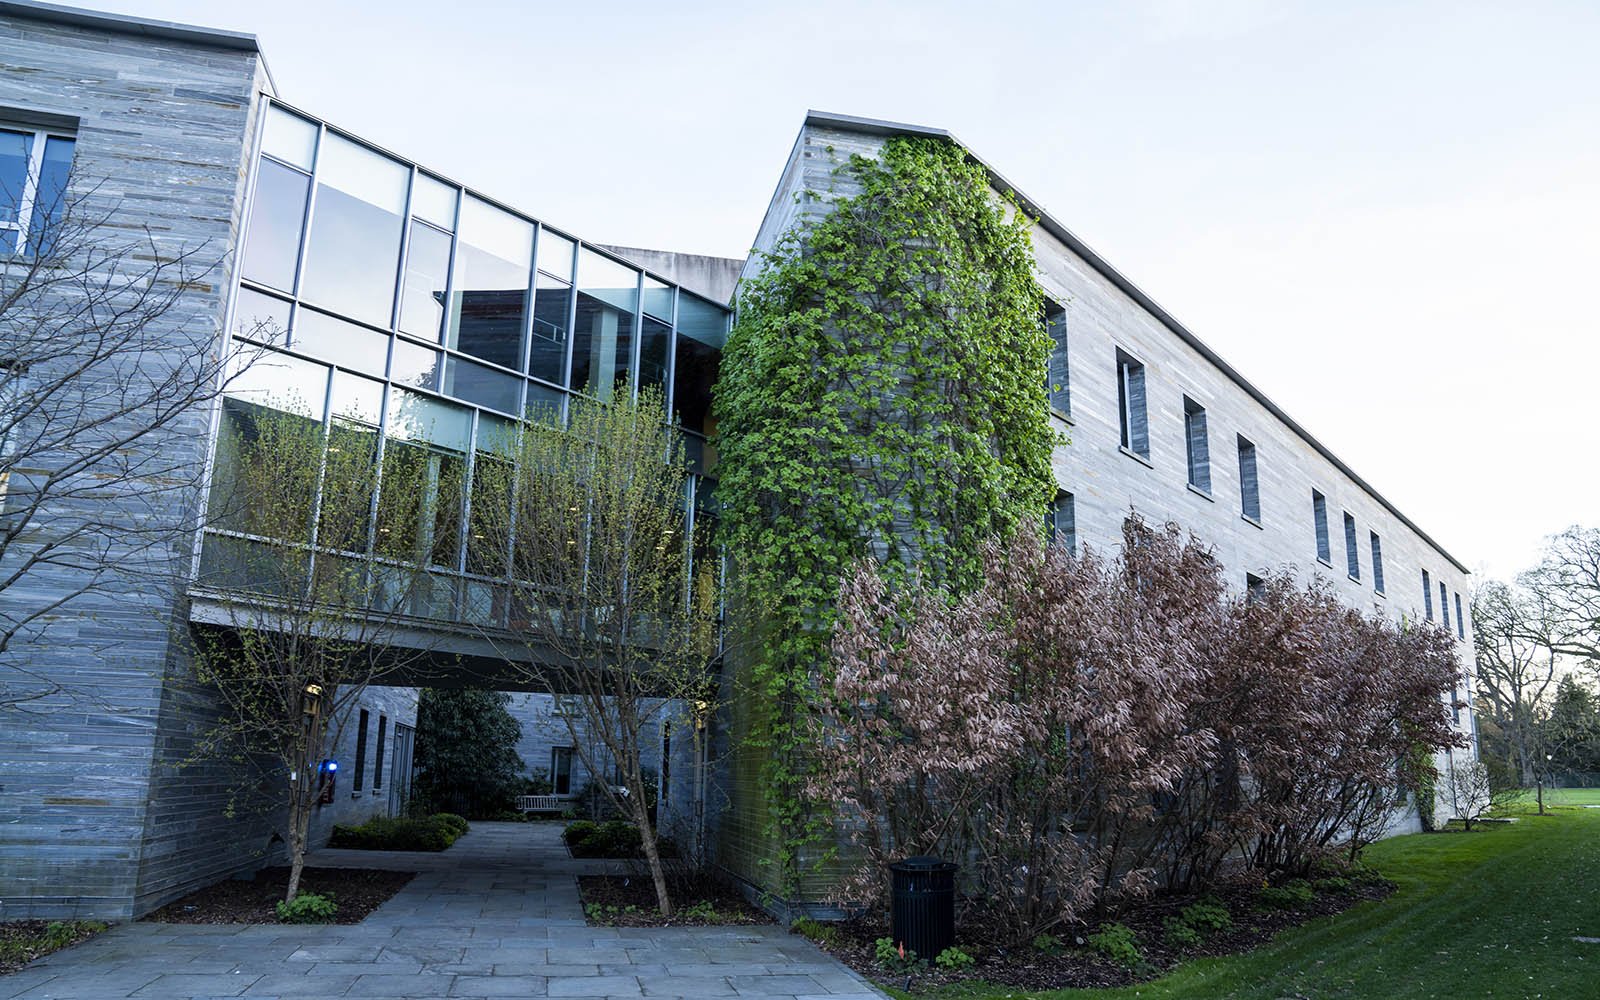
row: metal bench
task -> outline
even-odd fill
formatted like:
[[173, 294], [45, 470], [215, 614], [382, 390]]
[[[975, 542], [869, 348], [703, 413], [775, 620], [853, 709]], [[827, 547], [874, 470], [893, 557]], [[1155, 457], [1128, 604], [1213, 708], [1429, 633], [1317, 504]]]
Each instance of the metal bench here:
[[547, 795], [521, 795], [516, 798], [516, 808], [522, 812], [562, 812], [571, 807], [571, 797], [549, 794]]

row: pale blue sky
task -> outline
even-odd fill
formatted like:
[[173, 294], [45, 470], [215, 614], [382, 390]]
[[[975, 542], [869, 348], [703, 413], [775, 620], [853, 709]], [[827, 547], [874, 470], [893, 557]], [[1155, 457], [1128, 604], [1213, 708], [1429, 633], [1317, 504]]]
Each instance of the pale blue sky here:
[[88, 6], [257, 33], [285, 100], [594, 240], [738, 256], [746, 251], [806, 108], [937, 125], [953, 131], [1199, 334], [1466, 564], [1504, 575], [1532, 561], [1541, 537], [1574, 522], [1600, 525], [1600, 321], [1591, 303], [1600, 257], [1600, 3], [1314, 3], [1158, 0], [1098, 3], [562, 3], [109, 0]]

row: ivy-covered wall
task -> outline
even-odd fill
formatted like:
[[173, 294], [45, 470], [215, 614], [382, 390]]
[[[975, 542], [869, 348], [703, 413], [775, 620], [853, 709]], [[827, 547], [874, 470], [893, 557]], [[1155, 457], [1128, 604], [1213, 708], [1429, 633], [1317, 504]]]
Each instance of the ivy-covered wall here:
[[935, 138], [892, 137], [873, 156], [821, 146], [803, 151], [826, 162], [787, 172], [790, 227], [761, 249], [739, 292], [737, 322], [727, 344], [715, 397], [720, 435], [719, 497], [724, 509], [722, 541], [733, 558], [738, 625], [731, 779], [737, 788], [723, 834], [723, 863], [788, 897], [805, 893], [809, 863], [826, 856], [830, 817], [803, 796], [807, 749], [819, 738], [809, 704], [828, 674], [826, 651], [839, 579], [853, 560], [870, 555], [893, 572], [913, 567], [959, 589], [976, 579], [978, 547], [987, 536], [1038, 522], [1056, 490], [1049, 464], [1053, 438], [1043, 394], [1050, 343], [1040, 324], [1042, 294], [1035, 278], [1028, 221], [992, 192], [984, 171], [951, 142]]

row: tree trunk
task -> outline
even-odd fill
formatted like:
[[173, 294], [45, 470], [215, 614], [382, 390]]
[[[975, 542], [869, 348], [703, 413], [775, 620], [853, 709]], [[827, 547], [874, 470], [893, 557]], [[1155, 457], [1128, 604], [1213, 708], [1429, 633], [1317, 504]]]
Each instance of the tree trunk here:
[[290, 865], [290, 873], [284, 902], [292, 902], [298, 893], [303, 868], [310, 808], [300, 784], [309, 784], [303, 771], [291, 792], [289, 808], [289, 829], [288, 846]]
[[630, 788], [631, 807], [635, 822], [641, 834], [641, 843], [650, 871], [658, 899], [658, 909], [661, 917], [672, 917], [674, 909], [666, 881], [657, 838], [657, 831], [649, 821], [648, 807], [641, 781], [629, 781], [638, 787]]

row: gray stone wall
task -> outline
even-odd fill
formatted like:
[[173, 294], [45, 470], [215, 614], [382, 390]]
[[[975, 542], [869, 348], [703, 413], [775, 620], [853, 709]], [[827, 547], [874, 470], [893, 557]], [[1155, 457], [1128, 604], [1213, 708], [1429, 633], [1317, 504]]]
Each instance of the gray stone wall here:
[[[397, 815], [404, 805], [393, 794], [401, 777], [396, 771], [407, 763], [396, 760], [396, 725], [416, 726], [419, 695], [417, 688], [372, 686], [368, 688], [340, 721], [328, 755], [339, 763], [333, 802], [318, 806], [313, 814], [309, 841], [314, 848], [325, 845], [334, 825], [357, 825], [375, 816]], [[359, 726], [359, 712], [364, 709], [368, 712], [367, 742], [361, 774], [360, 789], [356, 788]], [[381, 750], [382, 774], [378, 774], [379, 748], [377, 744], [381, 718], [387, 720], [384, 745]]]
[[[152, 552], [112, 551], [121, 573], [102, 589], [68, 604], [6, 657], [64, 683], [65, 694], [0, 720], [0, 917], [128, 917], [142, 900], [166, 898], [194, 880], [179, 872], [205, 866], [178, 847], [180, 834], [195, 843], [193, 823], [202, 815], [220, 818], [220, 805], [174, 768], [193, 736], [193, 694], [168, 682], [186, 670], [175, 643], [177, 568], [186, 569], [191, 540], [179, 537]], [[93, 191], [92, 204], [109, 214], [109, 231], [149, 237], [159, 255], [193, 251], [215, 268], [188, 284], [159, 325], [175, 351], [150, 353], [139, 360], [152, 373], [186, 362], [176, 351], [198, 332], [220, 344], [234, 235], [238, 226], [252, 108], [264, 78], [255, 52], [40, 20], [9, 6], [0, 11], [0, 118], [46, 114], [78, 121], [72, 191]], [[194, 512], [193, 492], [180, 495], [136, 483], [102, 497], [55, 506], [28, 531], [40, 543], [67, 520], [93, 516], [150, 524], [183, 524]], [[204, 461], [210, 413], [196, 412], [137, 445], [137, 451], [197, 467]], [[12, 611], [74, 591], [79, 578], [63, 571], [37, 574], [0, 596]], [[152, 770], [171, 772], [162, 792], [152, 795]]]

